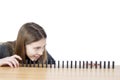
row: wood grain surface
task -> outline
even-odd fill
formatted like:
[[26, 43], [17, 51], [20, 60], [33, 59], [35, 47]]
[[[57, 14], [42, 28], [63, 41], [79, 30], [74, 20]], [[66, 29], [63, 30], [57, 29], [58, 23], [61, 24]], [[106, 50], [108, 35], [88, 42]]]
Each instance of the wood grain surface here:
[[70, 68], [46, 68], [30, 67], [22, 67], [16, 68], [4, 67], [0, 67], [0, 80], [120, 80], [120, 66], [115, 66], [115, 69], [98, 69], [92, 68], [94, 69], [87, 68], [89, 69]]

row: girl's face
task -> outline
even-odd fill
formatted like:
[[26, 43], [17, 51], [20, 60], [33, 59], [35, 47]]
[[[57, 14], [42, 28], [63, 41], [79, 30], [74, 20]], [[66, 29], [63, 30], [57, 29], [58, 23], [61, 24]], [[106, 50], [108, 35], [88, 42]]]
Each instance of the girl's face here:
[[42, 56], [45, 49], [46, 43], [46, 39], [44, 38], [38, 41], [34, 42], [31, 43], [26, 45], [26, 53], [29, 58], [33, 61], [34, 61], [38, 60], [41, 56], [41, 54]]

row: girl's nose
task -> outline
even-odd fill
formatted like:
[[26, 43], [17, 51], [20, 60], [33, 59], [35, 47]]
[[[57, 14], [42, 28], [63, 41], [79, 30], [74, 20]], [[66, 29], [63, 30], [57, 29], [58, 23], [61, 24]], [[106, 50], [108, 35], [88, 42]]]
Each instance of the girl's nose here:
[[41, 55], [44, 54], [42, 53], [44, 52], [40, 52], [36, 54]]

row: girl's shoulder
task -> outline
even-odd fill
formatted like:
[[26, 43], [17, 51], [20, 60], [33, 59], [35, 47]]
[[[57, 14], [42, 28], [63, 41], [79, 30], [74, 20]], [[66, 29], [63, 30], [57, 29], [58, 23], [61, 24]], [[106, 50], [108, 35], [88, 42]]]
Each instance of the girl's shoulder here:
[[[10, 56], [14, 54], [14, 42], [12, 42], [10, 41], [10, 42], [0, 42], [0, 55], [3, 55], [3, 57]], [[1, 56], [2, 57], [2, 56]]]

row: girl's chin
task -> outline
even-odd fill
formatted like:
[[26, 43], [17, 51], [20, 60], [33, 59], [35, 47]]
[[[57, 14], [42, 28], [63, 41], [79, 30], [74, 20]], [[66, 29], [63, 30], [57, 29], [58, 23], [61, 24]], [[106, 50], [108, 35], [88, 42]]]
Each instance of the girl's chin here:
[[37, 59], [30, 59], [33, 61], [37, 61]]

